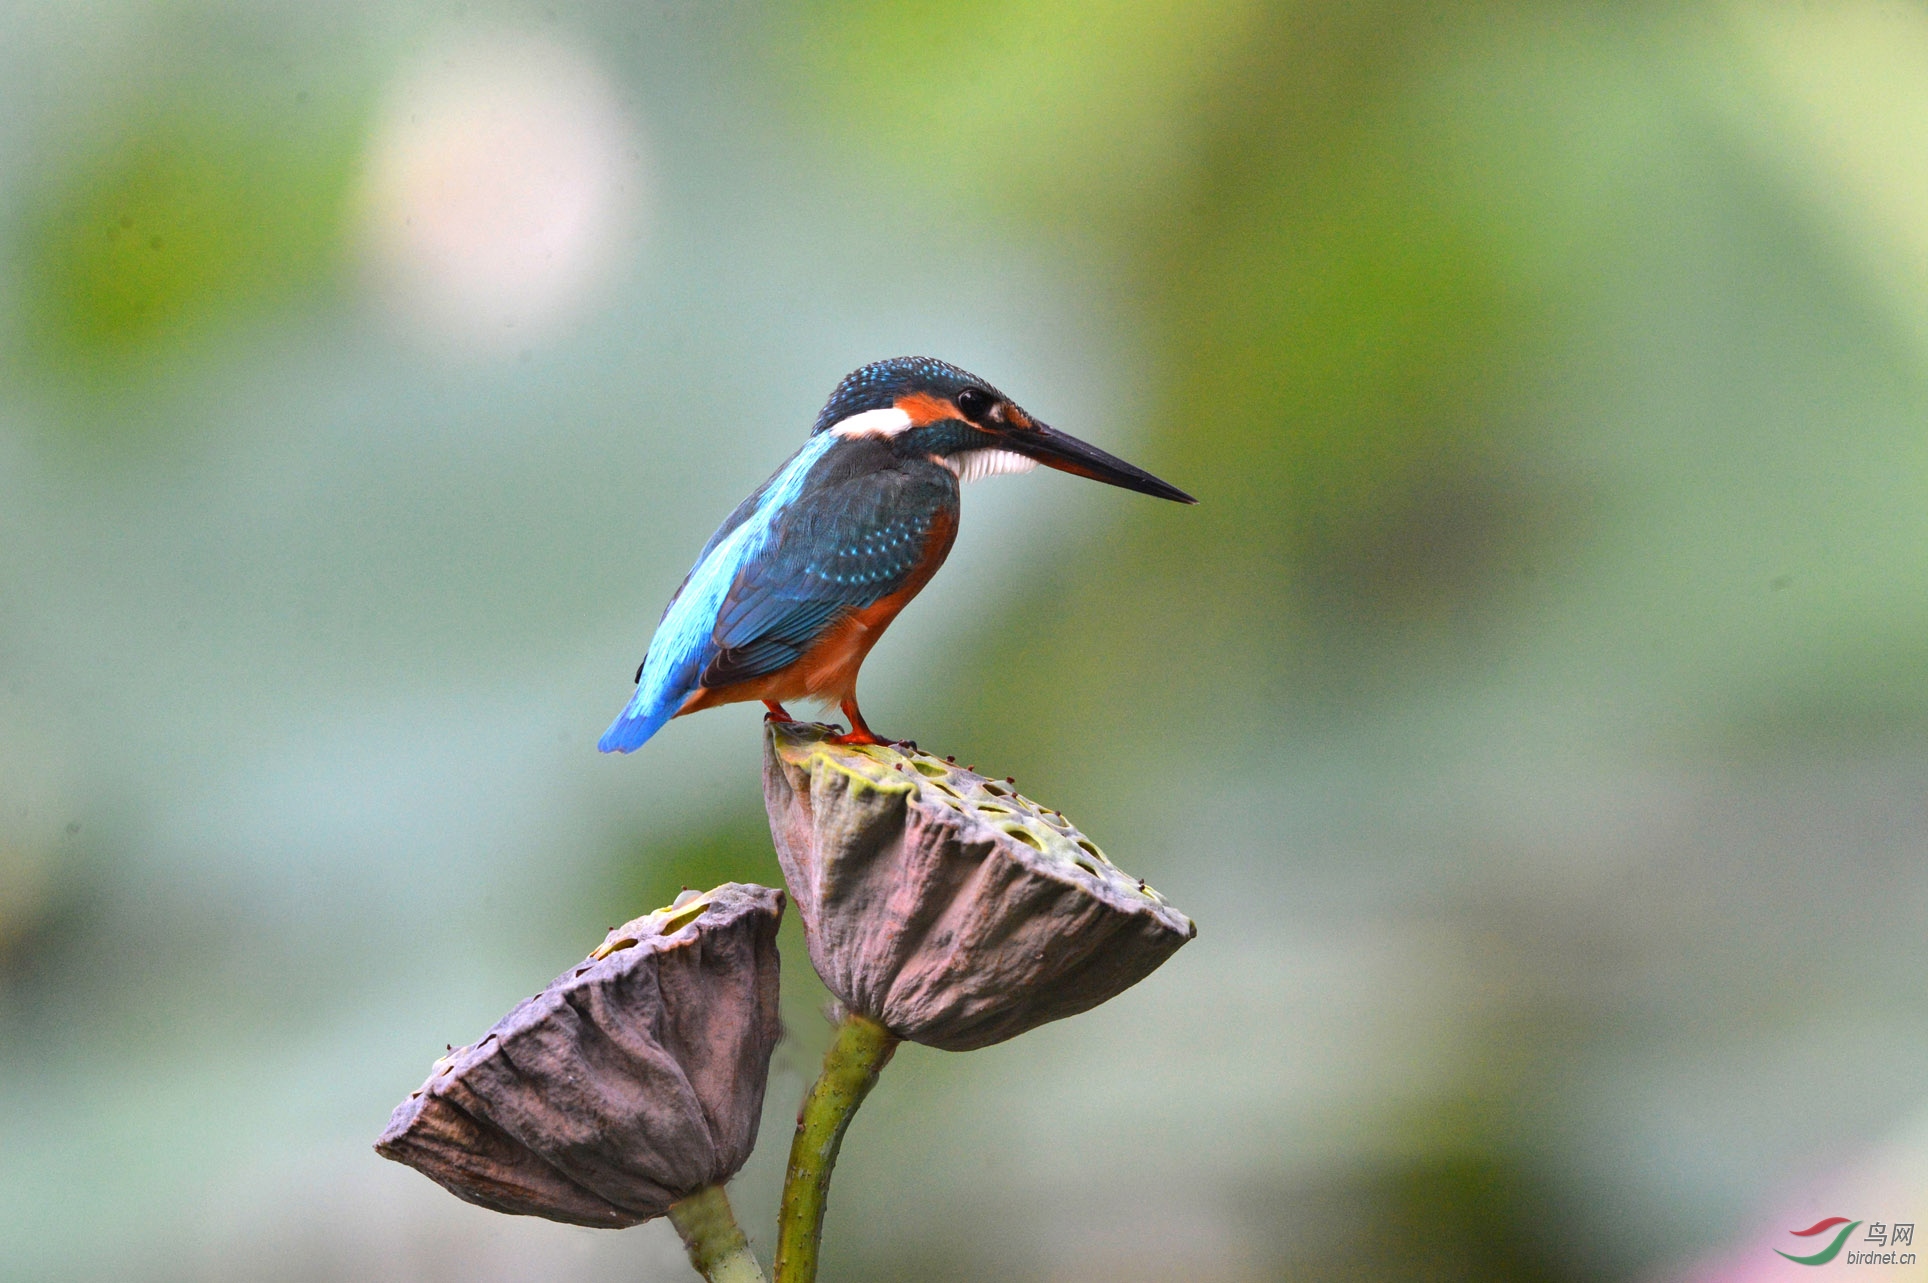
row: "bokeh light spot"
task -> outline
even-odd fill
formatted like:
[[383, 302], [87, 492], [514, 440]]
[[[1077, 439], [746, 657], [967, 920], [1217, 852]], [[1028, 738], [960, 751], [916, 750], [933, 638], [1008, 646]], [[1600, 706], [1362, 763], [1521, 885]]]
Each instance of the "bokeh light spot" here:
[[395, 87], [371, 143], [361, 209], [370, 285], [410, 334], [428, 345], [513, 352], [575, 311], [618, 258], [636, 214], [638, 143], [634, 126], [605, 75], [582, 56], [552, 42], [503, 34], [439, 49]]

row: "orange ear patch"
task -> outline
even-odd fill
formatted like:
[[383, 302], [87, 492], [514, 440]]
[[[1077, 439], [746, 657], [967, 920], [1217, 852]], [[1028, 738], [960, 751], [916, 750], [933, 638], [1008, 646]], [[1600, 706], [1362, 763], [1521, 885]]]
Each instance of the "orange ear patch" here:
[[914, 393], [897, 398], [895, 406], [910, 417], [912, 426], [920, 426], [951, 419], [960, 419], [964, 417], [949, 399], [936, 397], [926, 393]]

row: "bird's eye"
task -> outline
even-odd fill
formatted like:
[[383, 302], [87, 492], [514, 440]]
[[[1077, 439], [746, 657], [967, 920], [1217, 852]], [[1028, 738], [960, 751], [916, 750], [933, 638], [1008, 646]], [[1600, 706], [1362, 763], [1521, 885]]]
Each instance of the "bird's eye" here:
[[990, 410], [994, 399], [986, 392], [976, 387], [967, 387], [955, 395], [953, 399], [955, 405], [966, 417], [975, 420], [981, 418]]

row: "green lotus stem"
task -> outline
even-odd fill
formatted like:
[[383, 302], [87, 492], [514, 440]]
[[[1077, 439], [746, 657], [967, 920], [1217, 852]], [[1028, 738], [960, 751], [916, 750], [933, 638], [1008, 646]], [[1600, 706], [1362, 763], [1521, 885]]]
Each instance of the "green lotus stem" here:
[[765, 1277], [734, 1217], [727, 1195], [721, 1185], [712, 1185], [672, 1205], [668, 1210], [668, 1216], [685, 1243], [691, 1265], [710, 1283], [765, 1283]]
[[844, 1133], [900, 1041], [879, 1023], [850, 1012], [840, 1022], [820, 1074], [800, 1111], [783, 1190], [775, 1268], [777, 1283], [815, 1283], [829, 1183]]

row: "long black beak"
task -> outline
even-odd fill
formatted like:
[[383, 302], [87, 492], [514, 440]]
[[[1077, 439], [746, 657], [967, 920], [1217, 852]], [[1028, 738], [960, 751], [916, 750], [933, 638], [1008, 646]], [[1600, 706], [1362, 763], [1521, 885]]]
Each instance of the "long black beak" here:
[[1037, 422], [1033, 428], [1011, 430], [1002, 435], [1001, 445], [1055, 469], [1152, 496], [1187, 504], [1196, 504], [1194, 497], [1147, 472], [1083, 441]]

